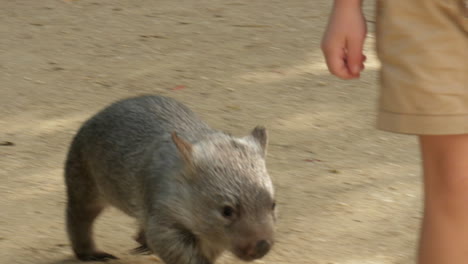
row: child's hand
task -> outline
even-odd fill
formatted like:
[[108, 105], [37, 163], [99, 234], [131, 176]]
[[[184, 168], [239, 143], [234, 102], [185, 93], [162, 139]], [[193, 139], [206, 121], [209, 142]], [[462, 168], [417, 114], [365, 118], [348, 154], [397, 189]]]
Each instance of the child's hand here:
[[[341, 1], [337, 0], [333, 9], [328, 26], [322, 41], [322, 50], [324, 54], [329, 71], [336, 76], [343, 79], [352, 79], [359, 78], [361, 72], [364, 68], [364, 62], [366, 58], [363, 54], [363, 45], [367, 31], [365, 19], [361, 10], [360, 5], [354, 1], [349, 0]], [[355, 2], [353, 5], [349, 3]]]

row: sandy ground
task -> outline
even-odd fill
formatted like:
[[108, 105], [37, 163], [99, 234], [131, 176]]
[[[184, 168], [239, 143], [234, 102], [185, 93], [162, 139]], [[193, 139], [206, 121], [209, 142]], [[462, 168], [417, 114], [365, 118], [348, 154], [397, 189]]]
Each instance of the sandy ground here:
[[[64, 207], [63, 162], [70, 140], [83, 121], [108, 104], [118, 99], [145, 93], [155, 93], [174, 97], [189, 105], [214, 127], [244, 136], [257, 124], [267, 125], [270, 133], [268, 167], [276, 185], [280, 212], [276, 247], [267, 257], [256, 263], [295, 264], [408, 264], [413, 262], [421, 210], [420, 181], [415, 138], [380, 132], [374, 129], [377, 92], [376, 72], [379, 66], [373, 51], [373, 1], [368, 1], [365, 10], [368, 16], [370, 33], [366, 47], [368, 57], [367, 70], [359, 81], [344, 82], [328, 75], [318, 47], [331, 0], [232, 0], [118, 0], [40, 0], [0, 0], [0, 143], [0, 240], [0, 264], [75, 264], [64, 229]], [[159, 263], [154, 257], [131, 256], [128, 251], [136, 245], [132, 238], [135, 232], [134, 221], [116, 210], [110, 209], [96, 222], [97, 241], [101, 248], [122, 258], [110, 264], [130, 264]], [[242, 263], [228, 256], [220, 264]]]

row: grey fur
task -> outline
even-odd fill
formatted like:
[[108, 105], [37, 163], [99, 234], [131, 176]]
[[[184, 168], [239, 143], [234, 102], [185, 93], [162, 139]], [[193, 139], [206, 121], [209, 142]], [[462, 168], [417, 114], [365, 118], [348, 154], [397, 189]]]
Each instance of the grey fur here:
[[116, 102], [94, 116], [83, 125], [72, 142], [66, 162], [65, 175], [68, 199], [67, 208], [67, 228], [75, 255], [82, 260], [108, 260], [116, 257], [96, 249], [92, 235], [92, 223], [106, 206], [111, 205], [137, 219], [140, 230], [137, 240], [141, 245], [135, 252], [144, 252], [147, 248], [169, 264], [211, 264], [227, 249], [246, 262], [263, 257], [274, 243], [274, 230], [275, 214], [273, 185], [266, 169], [265, 160], [267, 137], [265, 128], [257, 127], [246, 137], [236, 138], [211, 128], [185, 106], [171, 98], [159, 96], [142, 96]]

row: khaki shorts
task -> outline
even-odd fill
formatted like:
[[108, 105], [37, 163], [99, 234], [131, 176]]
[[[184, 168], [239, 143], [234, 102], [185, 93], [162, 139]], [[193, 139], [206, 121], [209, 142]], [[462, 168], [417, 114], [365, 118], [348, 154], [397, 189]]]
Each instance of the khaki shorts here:
[[378, 128], [387, 131], [409, 134], [463, 134], [468, 133], [468, 22], [466, 0], [378, 0], [376, 36], [377, 40], [377, 53], [382, 65], [380, 75], [381, 88], [380, 95], [378, 121]]

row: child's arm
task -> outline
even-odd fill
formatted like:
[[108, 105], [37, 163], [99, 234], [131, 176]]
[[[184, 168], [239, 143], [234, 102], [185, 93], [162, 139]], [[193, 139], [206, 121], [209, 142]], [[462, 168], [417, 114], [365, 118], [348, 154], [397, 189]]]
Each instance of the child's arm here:
[[364, 16], [361, 9], [362, 0], [335, 0], [328, 26], [322, 40], [322, 48], [327, 64], [329, 71], [333, 74], [343, 79], [350, 79], [359, 78], [361, 72], [364, 68], [364, 64], [365, 57], [363, 54], [363, 46], [367, 30]]

